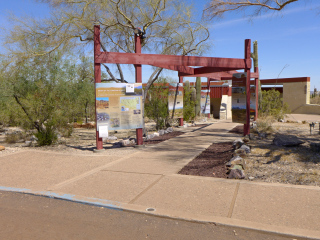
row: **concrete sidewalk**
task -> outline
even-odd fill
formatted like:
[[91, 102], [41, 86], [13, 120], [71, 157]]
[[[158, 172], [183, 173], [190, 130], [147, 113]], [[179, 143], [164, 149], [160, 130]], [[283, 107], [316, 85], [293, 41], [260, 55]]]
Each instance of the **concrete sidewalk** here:
[[107, 151], [94, 155], [72, 155], [38, 151], [27, 151], [6, 155], [0, 157], [0, 190], [24, 192], [43, 195], [115, 208], [199, 221], [207, 221], [215, 223], [286, 234], [298, 237], [320, 239], [320, 187], [302, 186], [250, 182], [243, 180], [234, 180], [180, 175], [176, 174], [180, 169], [214, 142], [232, 141], [239, 136], [226, 133], [238, 124], [222, 121], [194, 131], [189, 128], [185, 134], [156, 145], [149, 146], [127, 156], [108, 156]]

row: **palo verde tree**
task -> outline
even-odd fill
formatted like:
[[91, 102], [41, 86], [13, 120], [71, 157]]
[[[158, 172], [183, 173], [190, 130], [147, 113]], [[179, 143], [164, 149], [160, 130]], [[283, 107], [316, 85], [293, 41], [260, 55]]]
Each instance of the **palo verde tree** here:
[[[58, 49], [75, 49], [81, 47], [85, 44], [93, 45], [93, 24], [99, 24], [101, 28], [101, 46], [104, 51], [109, 51], [133, 53], [135, 49], [134, 42], [134, 30], [139, 27], [145, 33], [147, 37], [142, 44], [142, 51], [146, 53], [150, 52], [160, 54], [193, 55], [200, 55], [209, 47], [206, 43], [209, 37], [209, 32], [203, 22], [196, 21], [193, 15], [192, 6], [188, 5], [187, 1], [183, 2], [174, 0], [111, 0], [107, 1], [87, 0], [38, 0], [47, 3], [51, 6], [52, 10], [51, 16], [45, 19], [37, 20], [33, 18], [21, 18], [11, 17], [16, 27], [8, 29], [5, 43], [12, 56], [18, 59], [45, 55]], [[123, 66], [116, 64], [117, 70], [113, 71], [105, 64], [103, 64], [111, 79], [116, 82], [124, 82], [123, 71]], [[151, 85], [157, 78], [163, 69], [156, 67], [150, 76], [146, 88], [145, 94]], [[40, 51], [34, 46], [35, 39], [43, 44], [44, 48]], [[120, 77], [115, 77], [117, 73]]]
[[47, 55], [34, 57], [10, 64], [5, 68], [1, 68], [0, 96], [0, 102], [1, 108], [0, 113], [2, 124], [20, 126], [27, 130], [34, 129], [39, 145], [50, 145], [56, 141], [58, 131], [64, 135], [71, 134], [72, 127], [67, 123], [73, 122], [75, 118], [89, 117], [87, 110], [91, 108], [93, 117], [94, 101], [93, 69], [83, 68], [84, 60], [76, 64], [72, 57], [67, 58], [58, 50]]

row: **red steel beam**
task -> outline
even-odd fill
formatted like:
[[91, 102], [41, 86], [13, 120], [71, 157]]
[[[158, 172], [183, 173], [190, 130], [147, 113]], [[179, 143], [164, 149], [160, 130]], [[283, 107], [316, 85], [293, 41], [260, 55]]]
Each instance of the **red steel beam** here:
[[95, 59], [96, 63], [108, 63], [131, 64], [156, 65], [163, 65], [192, 66], [196, 66], [213, 67], [233, 70], [234, 69], [244, 69], [251, 64], [251, 59], [225, 58], [204, 57], [188, 56], [165, 55], [153, 54], [124, 53], [108, 52], [101, 52]]
[[153, 65], [154, 67], [158, 67], [167, 69], [177, 71], [179, 72], [180, 76], [183, 76], [180, 74], [193, 75], [194, 73], [194, 68], [186, 66], [182, 66], [168, 65]]

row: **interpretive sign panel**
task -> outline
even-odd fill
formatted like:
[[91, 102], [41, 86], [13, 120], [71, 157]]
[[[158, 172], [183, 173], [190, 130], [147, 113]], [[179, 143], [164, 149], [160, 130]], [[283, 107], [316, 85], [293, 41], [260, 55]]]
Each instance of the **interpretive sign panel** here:
[[201, 90], [201, 103], [200, 101], [201, 109], [201, 113], [204, 114], [210, 114], [210, 91], [208, 90]]
[[183, 118], [183, 84], [181, 83], [176, 83], [172, 84], [169, 84], [168, 102], [169, 116], [175, 118]]
[[[242, 123], [246, 124], [246, 73], [235, 73], [237, 74], [233, 74], [232, 83], [232, 120], [233, 122]], [[256, 106], [255, 105], [255, 87], [253, 86], [254, 87], [250, 87], [250, 115], [255, 113]]]
[[131, 129], [139, 128], [143, 128], [142, 99], [143, 90], [142, 89], [142, 83], [129, 84], [125, 83], [96, 83], [96, 111], [97, 125], [99, 130], [99, 126], [108, 126], [108, 130]]

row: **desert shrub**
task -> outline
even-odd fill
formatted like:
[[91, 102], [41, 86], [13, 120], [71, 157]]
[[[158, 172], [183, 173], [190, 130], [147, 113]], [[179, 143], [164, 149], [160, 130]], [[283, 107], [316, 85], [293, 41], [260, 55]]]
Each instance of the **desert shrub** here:
[[144, 105], [145, 112], [145, 116], [155, 121], [157, 130], [164, 128], [167, 125], [169, 116], [168, 109], [168, 95], [169, 91], [168, 88], [164, 88], [164, 86], [167, 82], [165, 78], [161, 78], [155, 82], [157, 84], [154, 84], [149, 88], [148, 93], [147, 99], [145, 101], [145, 107]]
[[5, 142], [8, 143], [16, 143], [22, 140], [25, 140], [26, 138], [26, 134], [22, 132], [12, 132], [14, 133], [9, 133], [5, 135]]
[[70, 137], [72, 135], [73, 131], [73, 127], [72, 125], [69, 125], [59, 128], [59, 131], [63, 137]]
[[272, 117], [276, 119], [277, 120], [283, 119], [286, 114], [290, 113], [290, 110], [287, 103], [283, 103], [283, 100], [284, 99], [280, 98], [280, 92], [274, 89], [267, 91], [262, 91], [262, 97], [259, 114], [259, 117]]
[[259, 132], [263, 132], [268, 133], [273, 132], [272, 124], [275, 122], [275, 118], [272, 116], [266, 116], [268, 117], [264, 117], [258, 118], [256, 122], [257, 126], [257, 131]]
[[195, 116], [195, 102], [193, 101], [192, 100], [191, 96], [192, 90], [189, 88], [185, 86], [184, 87], [184, 94], [183, 105], [184, 103], [183, 110], [183, 117], [184, 121], [189, 121], [194, 120]]
[[44, 122], [44, 127], [43, 127], [35, 133], [36, 139], [37, 137], [37, 142], [39, 146], [51, 145], [57, 141], [56, 124], [54, 121], [50, 121], [45, 123]]

